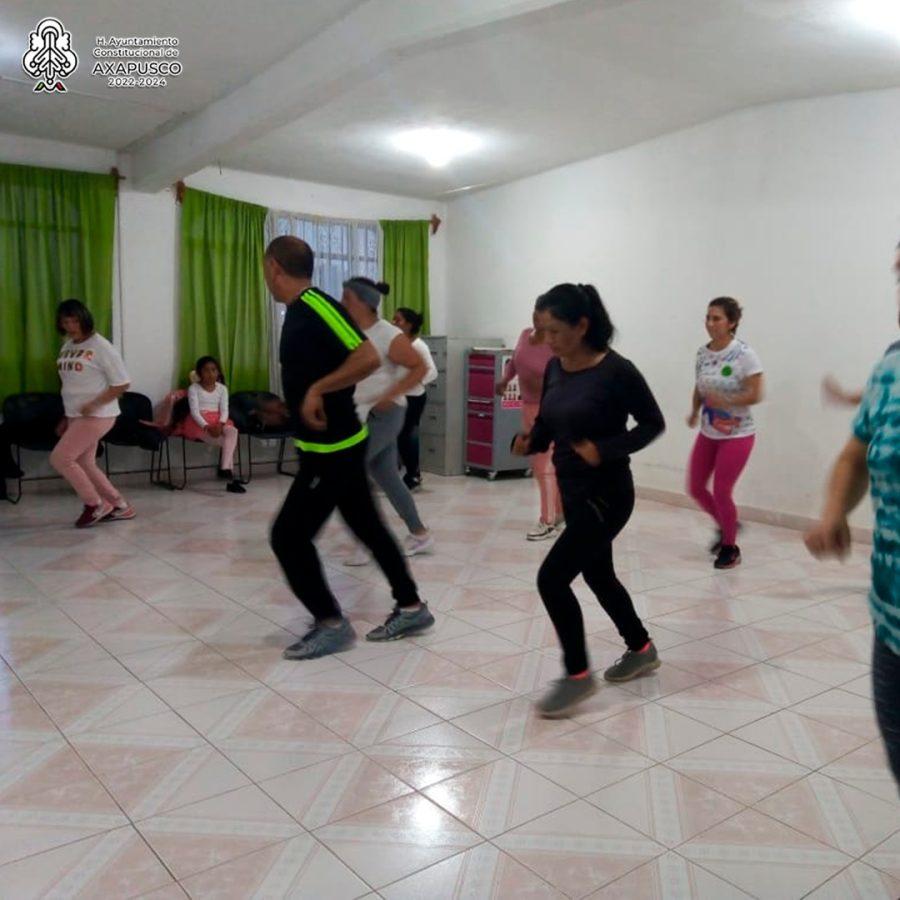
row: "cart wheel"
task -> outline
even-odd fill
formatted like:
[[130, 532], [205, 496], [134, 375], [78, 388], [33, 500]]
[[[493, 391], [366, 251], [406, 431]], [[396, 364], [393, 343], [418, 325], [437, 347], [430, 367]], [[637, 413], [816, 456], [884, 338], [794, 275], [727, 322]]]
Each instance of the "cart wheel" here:
[[496, 480], [497, 476], [497, 472], [495, 471], [492, 471], [488, 472], [488, 480], [492, 481]]

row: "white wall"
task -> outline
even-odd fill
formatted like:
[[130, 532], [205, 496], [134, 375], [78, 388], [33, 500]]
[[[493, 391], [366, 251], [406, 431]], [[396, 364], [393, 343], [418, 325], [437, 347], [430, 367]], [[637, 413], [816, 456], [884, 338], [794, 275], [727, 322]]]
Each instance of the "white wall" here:
[[634, 458], [636, 481], [646, 487], [680, 492], [693, 435], [683, 423], [692, 387], [694, 353], [705, 337], [703, 318], [708, 299], [723, 294], [738, 296], [746, 307], [740, 335], [757, 349], [767, 370], [768, 399], [758, 410], [760, 441], [738, 494], [741, 501], [760, 508], [805, 516], [818, 512], [825, 471], [848, 432], [848, 412], [822, 409], [819, 386], [823, 373], [832, 371], [849, 386], [861, 385], [886, 344], [897, 336], [897, 311], [891, 265], [900, 227], [900, 89], [788, 103], [748, 110], [628, 149], [452, 201], [447, 294], [461, 300], [450, 309], [450, 331], [502, 335], [511, 342], [528, 320], [535, 296], [559, 281], [594, 282], [604, 297], [619, 331], [616, 347], [643, 369], [667, 417], [668, 430], [664, 438]]
[[61, 168], [79, 171], [100, 172], [108, 172], [116, 163], [117, 156], [116, 151], [36, 138], [27, 137], [0, 132], [0, 162], [15, 164]]
[[[120, 186], [114, 314], [114, 333], [123, 350], [134, 388], [156, 400], [172, 387], [175, 363], [177, 295], [178, 209], [172, 188], [152, 195], [132, 190], [127, 179]], [[207, 169], [185, 179], [189, 186], [265, 206], [316, 215], [365, 219], [392, 218], [429, 218], [435, 211], [444, 220], [448, 212], [444, 204], [229, 170]], [[111, 151], [0, 133], [0, 161], [105, 173], [115, 164], [128, 176], [128, 160]], [[446, 328], [446, 226], [430, 240], [430, 286], [433, 330], [438, 334]]]

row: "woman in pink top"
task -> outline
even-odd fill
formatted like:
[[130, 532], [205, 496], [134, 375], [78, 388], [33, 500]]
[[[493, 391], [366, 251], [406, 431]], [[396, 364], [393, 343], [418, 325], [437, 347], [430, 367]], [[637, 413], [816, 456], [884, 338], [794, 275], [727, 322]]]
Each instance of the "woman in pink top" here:
[[[518, 376], [522, 407], [524, 433], [530, 433], [538, 413], [542, 391], [545, 369], [553, 355], [534, 319], [534, 327], [526, 329], [521, 333], [513, 354], [504, 371], [503, 379], [497, 385], [497, 393], [502, 395], [514, 377]], [[544, 540], [554, 537], [562, 525], [562, 505], [553, 464], [551, 447], [548, 451], [531, 457], [532, 467], [539, 487], [541, 511], [538, 524], [525, 535], [531, 541]]]

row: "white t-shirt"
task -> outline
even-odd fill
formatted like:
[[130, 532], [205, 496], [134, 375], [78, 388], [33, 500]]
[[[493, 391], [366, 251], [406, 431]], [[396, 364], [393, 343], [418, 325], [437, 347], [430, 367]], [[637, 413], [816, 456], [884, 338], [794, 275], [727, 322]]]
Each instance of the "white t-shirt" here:
[[420, 383], [407, 392], [407, 396], [422, 396], [425, 392], [425, 385], [430, 384], [438, 378], [438, 372], [429, 348], [426, 342], [417, 336], [412, 342], [412, 346], [420, 356], [427, 366], [427, 371], [426, 375]]
[[[389, 359], [388, 355], [391, 345], [396, 337], [402, 334], [401, 330], [385, 319], [380, 318], [369, 328], [363, 331], [378, 353], [381, 363], [377, 370], [357, 384], [354, 393], [357, 415], [364, 424], [371, 409], [388, 390], [405, 376], [407, 370]], [[405, 395], [394, 399], [395, 405], [406, 407]]]
[[[727, 347], [719, 351], [713, 351], [703, 345], [698, 351], [696, 359], [696, 386], [702, 398], [709, 391], [726, 395], [738, 393], [745, 388], [745, 379], [764, 372], [758, 356], [750, 347], [738, 339], [734, 339]], [[725, 410], [708, 407], [704, 400], [701, 416], [701, 431], [706, 436], [715, 439], [737, 438], [755, 434], [755, 426], [750, 406], [738, 406]]]
[[[77, 343], [69, 338], [63, 344], [58, 357], [57, 366], [62, 385], [61, 392], [66, 416], [70, 418], [82, 417], [81, 408], [110, 387], [127, 385], [130, 381], [121, 356], [114, 346], [104, 337], [95, 333], [85, 340]], [[120, 411], [118, 400], [114, 400], [97, 408], [90, 416], [101, 418], [117, 417]]]
[[203, 417], [202, 412], [218, 412], [220, 423], [224, 423], [228, 420], [229, 408], [228, 392], [225, 385], [217, 382], [212, 392], [205, 390], [200, 383], [192, 383], [188, 389], [188, 398], [191, 417], [202, 428], [207, 425], [207, 420]]

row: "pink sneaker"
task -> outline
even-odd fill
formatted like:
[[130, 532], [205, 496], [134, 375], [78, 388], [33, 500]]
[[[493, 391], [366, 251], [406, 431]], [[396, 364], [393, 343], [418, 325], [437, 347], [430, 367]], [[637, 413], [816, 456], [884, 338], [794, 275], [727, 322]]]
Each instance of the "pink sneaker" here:
[[102, 520], [113, 511], [113, 506], [105, 501], [101, 501], [100, 505], [85, 505], [81, 516], [76, 520], [75, 527], [80, 528], [86, 528], [91, 527]]
[[120, 520], [127, 520], [135, 518], [136, 512], [134, 508], [130, 504], [126, 504], [123, 506], [116, 506], [102, 519], [106, 522]]

